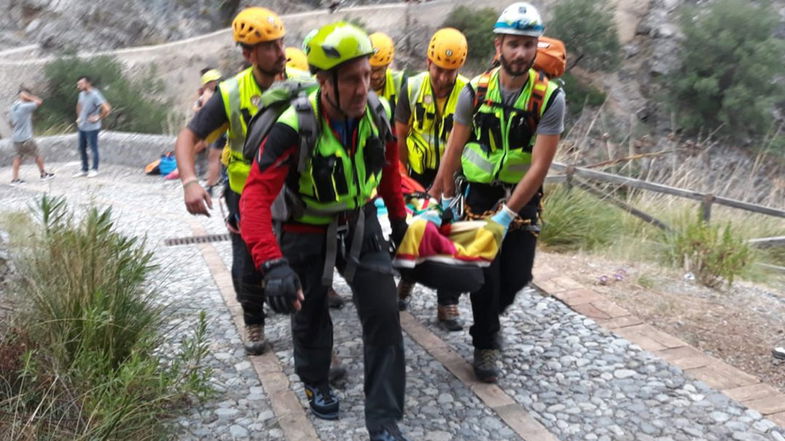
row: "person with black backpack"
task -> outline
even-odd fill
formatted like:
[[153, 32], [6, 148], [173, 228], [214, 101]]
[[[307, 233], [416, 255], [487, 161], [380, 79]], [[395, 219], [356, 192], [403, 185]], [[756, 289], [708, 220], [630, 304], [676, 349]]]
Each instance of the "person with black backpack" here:
[[512, 4], [504, 10], [494, 26], [496, 52], [501, 65], [476, 77], [461, 92], [454, 116], [454, 123], [446, 151], [431, 192], [436, 197], [452, 197], [456, 196], [455, 173], [460, 168], [468, 187], [464, 197], [464, 210], [470, 219], [481, 219], [501, 225], [505, 234], [499, 254], [485, 271], [484, 286], [470, 295], [474, 319], [470, 332], [475, 350], [473, 368], [478, 381], [495, 382], [499, 374], [498, 365], [501, 354], [501, 344], [499, 315], [514, 301], [516, 295], [531, 279], [543, 182], [555, 154], [564, 125], [565, 101], [564, 92], [544, 74], [532, 68], [544, 27], [538, 11], [530, 4], [521, 2]]
[[403, 416], [405, 382], [404, 348], [389, 246], [384, 238], [373, 201], [377, 190], [386, 204], [391, 222], [393, 243], [399, 243], [407, 228], [398, 167], [398, 153], [389, 122], [391, 110], [387, 102], [370, 91], [372, 45], [365, 32], [350, 23], [338, 22], [323, 26], [307, 44], [308, 63], [318, 82], [318, 89], [295, 100], [294, 104], [282, 113], [259, 148], [240, 202], [242, 235], [264, 280], [263, 284], [268, 305], [276, 312], [291, 314], [295, 371], [303, 382], [312, 413], [319, 418], [336, 419], [339, 415], [339, 401], [327, 381], [333, 342], [333, 326], [328, 309], [326, 296], [336, 267], [350, 286], [363, 330], [364, 360], [365, 421], [372, 441], [406, 440], [396, 424]]
[[219, 83], [214, 93], [178, 136], [175, 149], [178, 168], [183, 188], [185, 205], [189, 213], [196, 215], [201, 214], [209, 216], [208, 208], [212, 208], [212, 198], [199, 182], [194, 165], [196, 147], [201, 140], [212, 142], [225, 132], [230, 153], [227, 169], [228, 182], [224, 192], [228, 213], [226, 224], [229, 230], [232, 244], [232, 280], [238, 301], [242, 305], [245, 328], [244, 348], [248, 354], [259, 355], [265, 350], [263, 298], [264, 293], [260, 286], [262, 276], [256, 270], [238, 229], [239, 201], [251, 165], [243, 155], [243, 147], [250, 120], [261, 108], [261, 95], [275, 83], [290, 76], [285, 67], [286, 60], [283, 41], [286, 29], [277, 14], [265, 8], [251, 7], [243, 10], [234, 18], [232, 25], [234, 41], [241, 47], [244, 59], [252, 66]]

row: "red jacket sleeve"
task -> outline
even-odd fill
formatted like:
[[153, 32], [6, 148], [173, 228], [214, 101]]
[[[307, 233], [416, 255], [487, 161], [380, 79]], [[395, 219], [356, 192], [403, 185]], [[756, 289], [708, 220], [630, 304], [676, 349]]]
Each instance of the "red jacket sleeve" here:
[[386, 145], [386, 162], [382, 172], [382, 176], [379, 188], [379, 193], [382, 197], [387, 208], [390, 220], [397, 220], [406, 218], [405, 206], [401, 186], [401, 180], [399, 172], [399, 155], [396, 140], [391, 140]]
[[[283, 256], [273, 229], [271, 207], [272, 203], [282, 189], [289, 171], [288, 157], [294, 150], [293, 146], [286, 154], [278, 157], [275, 162], [262, 170], [258, 161], [254, 161], [240, 200], [240, 219], [241, 235], [249, 250], [256, 268], [260, 268], [263, 263]], [[260, 156], [265, 148], [266, 139], [260, 147]]]

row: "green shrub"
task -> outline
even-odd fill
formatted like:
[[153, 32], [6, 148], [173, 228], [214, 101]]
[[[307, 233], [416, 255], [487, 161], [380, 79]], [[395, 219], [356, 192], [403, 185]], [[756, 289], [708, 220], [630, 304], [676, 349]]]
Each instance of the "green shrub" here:
[[465, 34], [468, 44], [467, 71], [483, 71], [489, 67], [495, 52], [493, 28], [499, 15], [497, 11], [491, 8], [476, 9], [464, 6], [459, 6], [453, 9], [442, 24], [442, 27], [454, 27]]
[[568, 54], [568, 70], [578, 65], [590, 70], [599, 70], [609, 72], [615, 70], [620, 62], [620, 47], [615, 23], [613, 17], [613, 10], [609, 6], [607, 0], [561, 0], [553, 7], [551, 20], [547, 22], [545, 32], [548, 36], [560, 39], [565, 43]]
[[157, 79], [155, 70], [151, 69], [141, 79], [132, 80], [127, 77], [125, 66], [112, 57], [104, 56], [85, 59], [71, 56], [55, 60], [45, 65], [46, 91], [42, 97], [45, 101], [36, 116], [37, 120], [36, 129], [42, 133], [50, 133], [54, 130], [66, 131], [75, 130], [76, 108], [78, 93], [76, 83], [79, 76], [84, 75], [91, 77], [94, 86], [100, 90], [112, 107], [112, 112], [102, 123], [103, 129], [122, 131], [159, 134], [164, 132], [164, 125], [172, 105], [170, 101], [162, 100], [160, 92], [164, 89], [163, 82]]
[[683, 216], [681, 220], [673, 226], [673, 231], [662, 235], [663, 250], [667, 263], [692, 273], [699, 282], [709, 287], [720, 288], [726, 281], [728, 286], [732, 285], [734, 279], [745, 271], [753, 260], [753, 251], [744, 238], [740, 236], [739, 231], [729, 223], [724, 225], [710, 224], [704, 221], [699, 217]]
[[548, 248], [556, 251], [593, 250], [610, 244], [620, 233], [617, 227], [621, 221], [623, 213], [609, 204], [601, 202], [595, 197], [579, 189], [568, 189], [563, 185], [559, 185], [548, 190], [543, 201], [543, 221], [542, 230], [539, 237], [539, 242]]
[[771, 128], [774, 105], [782, 102], [785, 92], [782, 82], [773, 80], [781, 75], [783, 59], [785, 55], [785, 43], [773, 35], [779, 23], [779, 16], [767, 2], [750, 2], [743, 0], [720, 0], [708, 4], [706, 11], [700, 11], [693, 7], [685, 7], [682, 11], [682, 29], [684, 36], [679, 54], [681, 65], [680, 70], [662, 80], [671, 91], [672, 106], [682, 127], [693, 134], [703, 128], [710, 131], [722, 126], [723, 132], [742, 139], [748, 136], [760, 137]]
[[0, 339], [0, 353], [23, 354], [0, 364], [0, 411], [6, 426], [1, 432], [18, 435], [36, 433], [36, 439], [75, 440], [149, 440], [168, 439], [164, 418], [180, 412], [188, 400], [208, 395], [210, 391], [206, 385], [210, 370], [200, 366], [207, 352], [205, 339], [207, 326], [204, 313], [199, 316], [195, 332], [169, 360], [162, 359], [158, 352], [166, 337], [162, 330], [166, 309], [155, 300], [153, 289], [145, 280], [156, 268], [143, 243], [115, 232], [110, 210], [91, 209], [78, 221], [67, 209], [64, 200], [43, 196], [37, 213], [40, 227], [18, 265], [20, 280], [16, 288], [21, 306], [13, 320], [15, 330]]

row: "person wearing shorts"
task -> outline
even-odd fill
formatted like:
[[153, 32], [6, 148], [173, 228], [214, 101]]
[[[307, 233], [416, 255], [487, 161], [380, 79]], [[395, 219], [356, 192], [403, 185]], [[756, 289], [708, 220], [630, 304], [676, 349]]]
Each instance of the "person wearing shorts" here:
[[20, 88], [17, 99], [12, 105], [9, 112], [13, 130], [13, 134], [12, 138], [14, 145], [16, 155], [12, 164], [12, 178], [11, 185], [17, 185], [25, 182], [19, 178], [19, 172], [22, 161], [26, 157], [33, 157], [39, 169], [40, 179], [45, 180], [53, 178], [54, 174], [47, 172], [44, 167], [44, 161], [33, 138], [32, 121], [32, 114], [44, 101], [33, 94], [27, 88]]

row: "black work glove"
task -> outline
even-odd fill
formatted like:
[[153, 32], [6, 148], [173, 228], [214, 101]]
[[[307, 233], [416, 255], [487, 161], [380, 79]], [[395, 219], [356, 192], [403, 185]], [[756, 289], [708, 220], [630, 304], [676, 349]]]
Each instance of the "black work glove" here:
[[408, 225], [405, 219], [398, 219], [392, 220], [391, 218], [391, 227], [392, 231], [390, 236], [391, 242], [391, 252], [394, 253], [403, 240], [403, 239], [408, 228]]
[[293, 303], [298, 299], [298, 292], [301, 287], [299, 279], [297, 275], [291, 268], [285, 259], [277, 259], [265, 263], [261, 269], [264, 275], [263, 286], [267, 303], [274, 312], [286, 314], [297, 312]]

